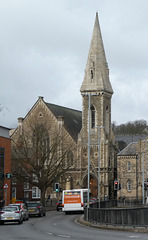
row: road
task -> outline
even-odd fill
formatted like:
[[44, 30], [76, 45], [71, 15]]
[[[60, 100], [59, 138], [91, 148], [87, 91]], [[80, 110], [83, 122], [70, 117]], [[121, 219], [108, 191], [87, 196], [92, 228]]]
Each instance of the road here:
[[66, 215], [61, 212], [51, 211], [47, 212], [47, 216], [42, 218], [36, 217], [32, 217], [29, 221], [25, 221], [24, 223], [20, 225], [13, 223], [2, 225], [0, 225], [0, 240], [5, 240], [3, 239], [12, 240], [61, 240], [65, 239], [76, 240], [131, 240], [129, 239], [136, 240], [144, 240], [148, 239], [148, 235], [145, 233], [138, 233], [126, 232], [110, 230], [105, 230], [88, 227], [78, 224], [75, 220], [78, 215], [70, 214]]

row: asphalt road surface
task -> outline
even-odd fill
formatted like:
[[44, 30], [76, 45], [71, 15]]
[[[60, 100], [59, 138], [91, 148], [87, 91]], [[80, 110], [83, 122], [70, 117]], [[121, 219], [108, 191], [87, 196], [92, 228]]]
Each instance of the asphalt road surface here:
[[63, 212], [51, 211], [44, 217], [31, 217], [29, 221], [25, 221], [23, 224], [19, 225], [15, 223], [7, 223], [3, 225], [0, 225], [0, 240], [61, 240], [65, 239], [76, 240], [130, 240], [144, 240], [148, 239], [148, 233], [136, 233], [120, 231], [108, 230], [99, 229], [88, 227], [78, 224], [75, 220], [78, 215], [74, 214], [70, 214], [66, 215]]

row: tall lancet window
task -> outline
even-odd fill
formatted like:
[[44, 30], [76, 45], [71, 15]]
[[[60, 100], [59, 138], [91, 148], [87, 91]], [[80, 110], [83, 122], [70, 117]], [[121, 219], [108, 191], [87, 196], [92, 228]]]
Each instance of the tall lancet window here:
[[95, 107], [93, 106], [91, 106], [91, 127], [94, 128], [95, 128]]
[[91, 81], [93, 81], [94, 75], [93, 77], [94, 73], [93, 75], [93, 70], [91, 70]]

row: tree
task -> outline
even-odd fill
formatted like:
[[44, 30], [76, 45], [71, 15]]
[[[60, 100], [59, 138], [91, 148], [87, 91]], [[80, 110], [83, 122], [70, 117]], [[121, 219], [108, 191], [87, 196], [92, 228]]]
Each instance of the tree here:
[[0, 105], [0, 112], [2, 112], [3, 108], [1, 104]]
[[127, 134], [132, 135], [138, 135], [147, 134], [148, 130], [148, 126], [146, 121], [144, 120], [137, 120], [133, 122], [130, 121], [124, 124], [118, 125], [117, 126], [115, 122], [114, 121], [112, 125], [114, 133], [116, 134], [114, 135], [118, 134], [127, 135]]
[[37, 124], [32, 124], [26, 131], [22, 130], [21, 131], [17, 139], [13, 139], [12, 156], [12, 170], [13, 176], [17, 178], [20, 181], [27, 181], [34, 186], [38, 187], [41, 191], [41, 201], [45, 206], [45, 194], [48, 187], [51, 187], [52, 184], [60, 180], [61, 177], [67, 173], [68, 170], [72, 165], [74, 163], [67, 158], [71, 158], [71, 153], [75, 149], [67, 141], [67, 137], [61, 127], [58, 132], [51, 128], [49, 129], [45, 123], [39, 123]]

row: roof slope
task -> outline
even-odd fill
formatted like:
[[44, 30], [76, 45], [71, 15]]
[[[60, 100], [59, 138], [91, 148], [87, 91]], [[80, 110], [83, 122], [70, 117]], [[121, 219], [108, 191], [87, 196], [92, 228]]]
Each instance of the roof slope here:
[[69, 133], [74, 140], [77, 141], [79, 132], [80, 132], [82, 125], [82, 112], [80, 111], [68, 108], [53, 104], [45, 102], [46, 105], [57, 119], [58, 119], [58, 116], [63, 116], [64, 118], [64, 126], [65, 128]]
[[116, 155], [120, 156], [133, 156], [137, 154], [137, 142], [133, 142], [131, 143], [120, 152]]

